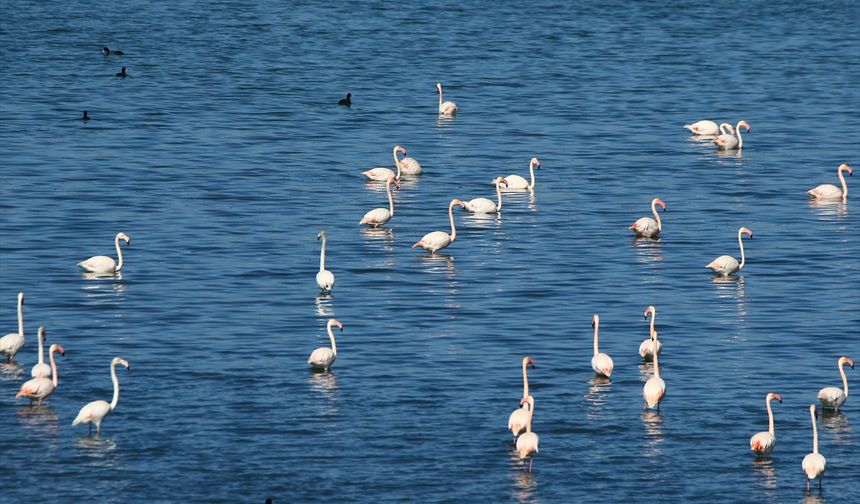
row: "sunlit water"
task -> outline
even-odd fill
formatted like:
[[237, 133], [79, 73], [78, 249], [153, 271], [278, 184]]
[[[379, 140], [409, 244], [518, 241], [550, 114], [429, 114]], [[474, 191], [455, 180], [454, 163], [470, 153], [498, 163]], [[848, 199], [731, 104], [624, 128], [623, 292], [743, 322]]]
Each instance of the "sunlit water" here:
[[[823, 494], [806, 495], [801, 461], [812, 445], [808, 407], [821, 387], [840, 384], [835, 360], [843, 353], [860, 360], [860, 179], [850, 176], [848, 204], [812, 204], [804, 191], [835, 180], [839, 163], [860, 164], [860, 12], [855, 2], [677, 4], [537, 1], [528, 6], [451, 2], [314, 6], [285, 3], [18, 3], [2, 8], [0, 59], [3, 70], [0, 187], [0, 332], [15, 331], [15, 293], [25, 291], [26, 345], [12, 366], [0, 366], [0, 500], [12, 502], [259, 502], [356, 501], [381, 502], [624, 502], [659, 496], [661, 502], [847, 502], [860, 492], [860, 401], [851, 396], [840, 413], [819, 418], [820, 447], [828, 462]], [[450, 198], [494, 197], [492, 177], [526, 173], [532, 155], [541, 158], [535, 193], [507, 194], [500, 217], [477, 218], [456, 210], [457, 241], [435, 258], [409, 246], [430, 230], [446, 230]], [[396, 192], [396, 215], [382, 231], [358, 228], [365, 211], [386, 205], [384, 188], [364, 181], [360, 171], [390, 164], [393, 144], [403, 144], [426, 172]], [[540, 451], [531, 474], [524, 473], [505, 426], [521, 395], [520, 360], [528, 353], [538, 364], [530, 374]], [[60, 386], [41, 408], [13, 398], [36, 359], [36, 327], [67, 349], [59, 364]], [[667, 393], [659, 414], [642, 411], [642, 385], [652, 372], [636, 352], [648, 332], [642, 311], [655, 304]], [[742, 155], [716, 153], [710, 144], [690, 141], [681, 125], [704, 118], [752, 124]], [[97, 439], [71, 423], [81, 405], [111, 396], [109, 361], [117, 354], [132, 362], [131, 372], [120, 369], [121, 400]], [[91, 255], [113, 253], [113, 236], [122, 229], [132, 237], [121, 278], [88, 278], [74, 266]], [[781, 392], [784, 402], [774, 404], [778, 440], [772, 461], [754, 462], [747, 440], [767, 425], [764, 395]], [[703, 266], [722, 253], [738, 256], [736, 233], [739, 226], [752, 228], [747, 265], [739, 276], [716, 280]], [[304, 363], [313, 348], [329, 344], [324, 325], [331, 316], [345, 323], [332, 373], [311, 374]], [[658, 195], [668, 203], [661, 241], [636, 241], [628, 229]], [[616, 361], [611, 383], [593, 380], [591, 314], [601, 314], [601, 348]], [[332, 296], [319, 296], [315, 282], [321, 229], [329, 233], [328, 264], [337, 282]], [[436, 81], [461, 110], [453, 121], [436, 118]], [[335, 105], [348, 90], [354, 95], [351, 109]], [[124, 56], [101, 56], [103, 45], [126, 52]], [[113, 77], [125, 65], [129, 78]]]

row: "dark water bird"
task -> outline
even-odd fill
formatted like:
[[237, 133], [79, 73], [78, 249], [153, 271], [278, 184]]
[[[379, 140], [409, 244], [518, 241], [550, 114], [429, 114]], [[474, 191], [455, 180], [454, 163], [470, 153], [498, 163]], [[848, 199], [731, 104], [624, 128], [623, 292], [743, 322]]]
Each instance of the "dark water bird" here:
[[119, 72], [114, 75], [117, 77], [123, 77], [123, 78], [127, 76], [126, 67], [122, 67], [120, 72]]
[[105, 56], [112, 55], [124, 55], [124, 52], [119, 50], [111, 50], [106, 46], [104, 47], [103, 48], [103, 53]]
[[82, 117], [80, 119], [84, 121], [86, 121], [90, 120], [90, 117], [88, 115], [88, 111], [84, 110], [83, 113]]
[[351, 93], [347, 93], [346, 98], [339, 100], [338, 104], [344, 106], [351, 106]]

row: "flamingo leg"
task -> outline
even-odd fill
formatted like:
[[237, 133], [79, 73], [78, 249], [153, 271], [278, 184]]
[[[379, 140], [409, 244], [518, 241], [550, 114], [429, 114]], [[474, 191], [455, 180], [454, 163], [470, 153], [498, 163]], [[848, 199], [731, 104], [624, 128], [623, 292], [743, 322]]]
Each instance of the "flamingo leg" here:
[[533, 460], [534, 460], [533, 455], [530, 459], [529, 465], [528, 472], [532, 472]]

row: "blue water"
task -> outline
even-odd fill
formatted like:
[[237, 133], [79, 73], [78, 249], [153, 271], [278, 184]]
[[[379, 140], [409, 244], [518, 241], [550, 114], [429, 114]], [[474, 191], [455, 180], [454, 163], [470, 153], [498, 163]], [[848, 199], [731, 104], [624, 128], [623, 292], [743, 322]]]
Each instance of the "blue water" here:
[[[333, 3], [244, 2], [6, 3], [0, 9], [0, 105], [0, 333], [16, 331], [15, 294], [24, 290], [26, 345], [12, 366], [0, 366], [0, 502], [307, 502], [312, 500], [387, 502], [847, 502], [860, 492], [860, 400], [852, 395], [839, 413], [819, 419], [820, 445], [828, 463], [823, 492], [806, 493], [800, 463], [813, 444], [808, 410], [820, 388], [841, 384], [835, 362], [841, 354], [860, 360], [860, 179], [850, 176], [848, 204], [811, 205], [804, 192], [820, 183], [836, 183], [836, 167], [843, 162], [860, 169], [860, 11], [856, 2], [756, 3], [582, 2], [570, 5], [538, 0], [524, 7], [493, 2]], [[435, 259], [409, 246], [430, 230], [445, 230], [450, 198], [493, 197], [492, 177], [526, 173], [532, 155], [542, 159], [534, 194], [507, 194], [500, 218], [475, 218], [456, 210], [458, 240]], [[396, 191], [396, 215], [380, 234], [358, 228], [358, 220], [370, 208], [386, 205], [384, 192], [359, 174], [373, 166], [389, 166], [395, 143], [421, 162], [426, 174]], [[520, 360], [528, 354], [538, 363], [530, 375], [540, 447], [531, 475], [523, 471], [505, 426], [521, 395]], [[39, 409], [13, 397], [36, 360], [36, 326], [46, 325], [49, 342], [63, 344], [58, 390]], [[642, 384], [650, 374], [636, 350], [649, 333], [641, 312], [655, 304], [667, 393], [659, 415], [642, 411]], [[81, 405], [112, 394], [108, 365], [116, 354], [132, 362], [131, 372], [120, 370], [121, 400], [96, 439], [71, 423]], [[742, 154], [718, 155], [710, 144], [690, 141], [682, 125], [701, 119], [750, 123]], [[120, 277], [87, 279], [74, 264], [94, 254], [114, 255], [112, 238], [120, 230], [133, 238]], [[772, 390], [784, 398], [775, 409], [777, 442], [771, 463], [754, 463], [747, 440], [768, 426], [763, 397]], [[703, 266], [722, 253], [736, 256], [739, 226], [752, 228], [747, 266], [735, 277], [719, 282]], [[345, 323], [332, 373], [311, 374], [304, 363], [313, 348], [328, 344], [324, 325], [331, 316]], [[653, 196], [668, 202], [661, 241], [635, 241], [626, 226], [648, 212]], [[593, 383], [591, 314], [601, 314], [601, 348], [616, 361], [611, 385]], [[328, 231], [328, 267], [337, 276], [333, 297], [318, 295], [319, 230]], [[436, 118], [436, 81], [461, 110], [453, 121]], [[335, 105], [348, 91], [354, 95], [351, 109]], [[126, 55], [103, 57], [105, 45]], [[113, 77], [125, 65], [129, 78]]]

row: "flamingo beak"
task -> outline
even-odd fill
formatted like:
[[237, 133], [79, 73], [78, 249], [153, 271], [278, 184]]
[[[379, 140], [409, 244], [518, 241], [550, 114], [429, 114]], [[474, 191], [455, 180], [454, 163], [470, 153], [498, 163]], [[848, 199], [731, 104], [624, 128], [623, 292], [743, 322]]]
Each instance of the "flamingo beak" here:
[[534, 360], [530, 359], [528, 363], [534, 370], [536, 368], [536, 364]]
[[777, 399], [781, 404], [782, 402], [782, 400], [781, 395], [777, 394], [774, 394], [774, 398]]

